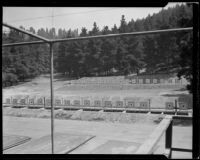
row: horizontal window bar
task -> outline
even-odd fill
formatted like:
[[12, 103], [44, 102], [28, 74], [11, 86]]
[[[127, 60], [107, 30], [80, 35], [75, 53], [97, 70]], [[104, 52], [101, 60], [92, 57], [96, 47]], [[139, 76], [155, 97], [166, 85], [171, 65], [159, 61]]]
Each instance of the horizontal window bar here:
[[192, 152], [192, 149], [188, 149], [178, 148], [173, 148], [172, 146], [171, 150], [174, 151], [189, 152]]

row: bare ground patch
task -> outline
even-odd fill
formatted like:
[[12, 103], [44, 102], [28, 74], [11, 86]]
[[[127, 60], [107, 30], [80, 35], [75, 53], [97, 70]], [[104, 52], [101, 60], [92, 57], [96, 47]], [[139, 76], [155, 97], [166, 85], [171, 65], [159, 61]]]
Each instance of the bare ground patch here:
[[[62, 110], [55, 110], [54, 112], [56, 120], [57, 119], [69, 119], [73, 120], [92, 121], [101, 121], [117, 123], [144, 123], [157, 124], [155, 123], [159, 121], [165, 116], [163, 115], [154, 115], [152, 114], [150, 115], [138, 113], [132, 113], [112, 112], [106, 112], [86, 111], [80, 111]], [[42, 109], [37, 109], [17, 108], [12, 108], [8, 107], [3, 109], [3, 115], [8, 116], [24, 117], [43, 118], [50, 118], [51, 114], [50, 110]]]
[[[114, 97], [119, 97], [122, 99], [126, 97], [138, 97], [142, 100], [146, 99], [147, 98], [151, 99], [151, 107], [154, 108], [164, 108], [165, 106], [165, 102], [168, 101], [174, 101], [174, 99], [178, 98], [177, 94], [181, 94], [182, 93], [187, 94], [186, 91], [180, 91], [174, 88], [164, 88], [144, 89], [140, 84], [140, 87], [136, 89], [132, 89], [129, 87], [123, 90], [110, 87], [108, 83], [107, 87], [101, 88], [97, 88], [93, 87], [90, 89], [80, 86], [77, 84], [75, 88], [65, 88], [66, 84], [68, 84], [70, 80], [65, 78], [61, 76], [54, 79], [54, 83], [55, 97], [60, 97], [77, 96], [84, 97], [85, 95], [93, 97], [102, 97], [106, 96], [111, 98]], [[8, 88], [4, 88], [3, 91], [3, 97], [9, 97], [13, 96], [22, 95], [35, 96], [33, 95], [42, 96], [46, 96], [46, 97], [50, 96], [50, 84], [49, 75], [42, 75], [33, 79], [28, 82], [15, 86]], [[176, 95], [172, 97], [166, 96], [163, 95], [170, 95], [172, 94]], [[95, 79], [91, 77], [87, 79]], [[113, 78], [111, 77], [107, 77], [111, 79]], [[87, 86], [89, 85], [91, 84], [87, 84]]]
[[[130, 123], [149, 124], [158, 124], [161, 122], [165, 115], [159, 114], [147, 114], [149, 115], [142, 113], [132, 113], [112, 112], [107, 112], [87, 111], [66, 110], [63, 110], [59, 109], [54, 111], [55, 118], [58, 119], [68, 120], [67, 119], [73, 120], [92, 121], [100, 121], [118, 123], [125, 123], [132, 124]], [[36, 109], [18, 108], [14, 108], [6, 107], [8, 108], [3, 108], [3, 115], [6, 116], [22, 117], [43, 118], [50, 118], [51, 116], [51, 110], [41, 109]], [[188, 120], [174, 120], [173, 123], [176, 126], [190, 126], [192, 125], [192, 121]]]
[[[35, 109], [19, 108], [13, 108], [7, 107], [9, 108], [4, 108], [3, 111], [3, 115], [9, 116], [24, 117], [41, 118], [50, 118], [51, 116], [51, 110], [41, 109]], [[56, 110], [54, 111], [55, 117], [55, 118], [60, 119], [69, 119], [75, 111]]]

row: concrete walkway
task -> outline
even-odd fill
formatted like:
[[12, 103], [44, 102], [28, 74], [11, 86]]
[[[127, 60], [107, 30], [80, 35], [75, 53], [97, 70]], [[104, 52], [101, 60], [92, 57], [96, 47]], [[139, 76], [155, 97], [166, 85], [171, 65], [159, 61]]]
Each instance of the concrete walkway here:
[[[125, 124], [119, 123], [86, 121], [70, 120], [61, 120], [55, 119], [55, 132], [79, 135], [91, 135], [95, 136], [95, 137], [82, 146], [71, 152], [71, 154], [80, 154], [113, 153], [125, 153], [134, 154], [135, 150], [145, 141], [155, 128], [158, 125], [152, 125], [143, 123], [129, 124]], [[37, 139], [43, 136], [50, 134], [50, 119], [29, 118], [15, 117], [7, 116], [3, 116], [3, 134], [12, 134], [31, 137], [33, 139]], [[173, 129], [173, 147], [178, 147], [191, 149], [192, 143], [192, 127], [182, 127], [174, 126]], [[165, 140], [163, 135], [157, 149], [155, 153], [162, 154], [163, 152], [164, 144]], [[192, 153], [187, 153], [181, 152], [181, 154], [172, 154], [172, 159], [174, 155], [176, 158], [191, 158]]]

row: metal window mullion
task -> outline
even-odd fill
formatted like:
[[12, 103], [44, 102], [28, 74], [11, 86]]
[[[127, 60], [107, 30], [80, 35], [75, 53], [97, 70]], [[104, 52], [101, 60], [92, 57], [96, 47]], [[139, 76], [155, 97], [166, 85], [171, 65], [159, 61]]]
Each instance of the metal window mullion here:
[[[7, 44], [3, 44], [2, 47], [14, 46], [21, 45], [33, 44], [46, 43], [52, 43], [65, 42], [70, 41], [85, 40], [101, 38], [107, 38], [123, 36], [136, 36], [143, 35], [154, 34], [163, 33], [179, 31], [190, 31], [194, 29], [191, 27], [187, 27], [189, 28], [181, 28], [167, 29], [161, 30], [147, 31], [135, 32], [125, 33], [115, 34], [101, 35], [93, 36], [83, 37], [73, 38], [61, 39], [57, 39], [51, 40], [43, 38], [42, 39], [44, 42], [39, 41], [31, 42], [23, 42]], [[42, 38], [40, 36], [27, 32], [25, 33], [28, 34], [31, 36], [36, 37], [40, 39]], [[24, 30], [18, 29], [19, 31], [24, 32]]]
[[50, 65], [51, 75], [50, 80], [51, 96], [51, 138], [52, 150], [52, 154], [54, 154], [54, 96], [53, 81], [53, 43], [49, 43], [50, 51]]
[[28, 35], [36, 38], [42, 40], [46, 42], [49, 42], [50, 40], [38, 35], [32, 33], [19, 28], [13, 26], [5, 23], [3, 23], [3, 26], [7, 27], [11, 29], [13, 29], [20, 32]]

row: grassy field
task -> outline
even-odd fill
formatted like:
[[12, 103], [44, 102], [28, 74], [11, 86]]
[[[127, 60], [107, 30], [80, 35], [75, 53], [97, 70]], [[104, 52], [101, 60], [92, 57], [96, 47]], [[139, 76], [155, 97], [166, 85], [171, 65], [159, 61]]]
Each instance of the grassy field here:
[[[92, 89], [85, 88], [87, 89], [80, 88], [72, 89], [65, 87], [68, 86], [71, 81], [68, 79], [64, 77], [60, 76], [55, 76], [54, 83], [54, 96], [58, 98], [63, 97], [89, 97], [94, 98], [105, 97], [108, 99], [122, 99], [126, 97], [135, 97], [139, 99], [147, 99], [147, 98], [151, 99], [151, 107], [156, 108], [161, 108], [165, 107], [165, 103], [166, 101], [170, 101], [174, 102], [175, 99], [182, 95], [188, 95], [188, 91], [187, 91], [182, 88], [164, 88], [142, 89], [129, 89], [131, 88], [123, 89], [114, 89], [106, 87], [105, 89], [103, 88], [90, 88]], [[49, 75], [43, 75], [24, 83], [15, 86], [9, 87], [3, 89], [3, 97], [26, 95], [32, 96], [36, 95], [39, 96], [43, 96], [50, 97], [50, 80]], [[115, 78], [119, 78], [123, 79], [122, 78], [122, 75]], [[91, 77], [86, 79], [95, 79]], [[113, 76], [112, 79], [114, 79]]]

